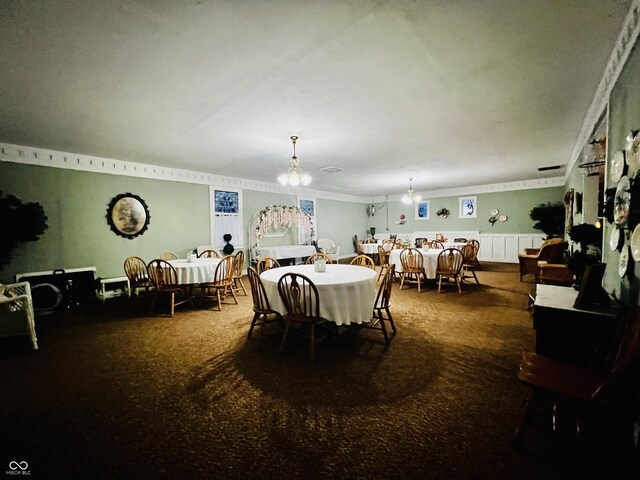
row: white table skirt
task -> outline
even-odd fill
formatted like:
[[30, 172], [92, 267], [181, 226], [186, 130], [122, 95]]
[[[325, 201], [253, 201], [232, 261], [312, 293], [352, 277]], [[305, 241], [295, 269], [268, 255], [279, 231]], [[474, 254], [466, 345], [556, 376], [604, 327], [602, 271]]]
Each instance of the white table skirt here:
[[178, 284], [196, 284], [208, 282], [213, 282], [215, 274], [215, 269], [222, 259], [218, 258], [197, 258], [190, 263], [185, 259], [172, 260], [168, 262], [175, 268], [177, 275]]
[[[436, 279], [437, 261], [438, 256], [443, 250], [441, 249], [417, 249], [423, 255], [423, 264], [427, 278], [432, 279]], [[400, 259], [400, 254], [404, 249], [394, 249], [390, 251], [389, 261], [390, 265], [395, 265], [395, 272], [402, 272], [402, 265]]]
[[285, 246], [280, 246], [266, 247], [260, 246], [259, 251], [260, 257], [271, 257], [277, 259], [298, 258], [312, 256], [317, 251], [313, 245], [287, 245]]
[[376, 271], [365, 267], [337, 264], [327, 264], [325, 272], [320, 273], [314, 272], [314, 265], [302, 265], [276, 268], [264, 271], [260, 276], [264, 285], [271, 308], [284, 314], [285, 309], [279, 295], [277, 284], [282, 275], [290, 272], [305, 275], [315, 284], [318, 290], [320, 302], [320, 315], [338, 325], [348, 325], [352, 323], [366, 323], [371, 321], [376, 293]]
[[445, 248], [455, 248], [461, 250], [463, 246], [467, 245], [466, 244], [465, 242], [459, 243], [461, 242], [443, 242], [444, 249]]
[[364, 254], [370, 255], [374, 254], [378, 254], [378, 246], [382, 244], [375, 243], [371, 243], [367, 244], [368, 243], [363, 243], [362, 246], [362, 250]]

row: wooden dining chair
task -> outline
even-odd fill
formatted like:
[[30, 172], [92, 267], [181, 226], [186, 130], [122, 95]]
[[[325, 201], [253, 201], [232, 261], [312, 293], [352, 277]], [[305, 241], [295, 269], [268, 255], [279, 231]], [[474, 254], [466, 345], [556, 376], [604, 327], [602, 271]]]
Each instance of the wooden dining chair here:
[[291, 332], [309, 337], [310, 343], [310, 358], [314, 362], [316, 354], [316, 344], [331, 336], [331, 329], [324, 332], [318, 330], [327, 323], [327, 320], [320, 316], [320, 300], [316, 285], [307, 277], [301, 274], [289, 272], [284, 274], [278, 281], [278, 292], [286, 310], [285, 319], [285, 329], [279, 351], [283, 351], [288, 337]]
[[258, 260], [256, 267], [258, 274], [270, 269], [274, 268], [278, 268], [281, 266], [278, 261], [274, 258], [270, 257], [263, 257]]
[[245, 255], [243, 250], [238, 250], [234, 257], [233, 287], [233, 288], [238, 295], [241, 289], [244, 295], [247, 296], [247, 293], [244, 284], [242, 280], [242, 273], [244, 265], [245, 259]]
[[178, 255], [172, 252], [163, 252], [156, 258], [167, 261], [179, 259]]
[[481, 267], [478, 258], [480, 246], [480, 242], [476, 239], [468, 239], [467, 243], [473, 245], [475, 249], [476, 253], [475, 257], [473, 261], [474, 264], [476, 269], [478, 269]]
[[431, 249], [444, 249], [444, 246], [442, 242], [437, 240], [433, 240], [428, 242], [428, 248]]
[[232, 296], [235, 304], [239, 304], [233, 286], [233, 279], [235, 263], [234, 256], [224, 256], [216, 267], [213, 281], [201, 283], [199, 286], [201, 291], [201, 300], [208, 298], [216, 300], [218, 311], [222, 310], [221, 306], [225, 297], [229, 294]]
[[316, 253], [312, 255], [307, 258], [305, 263], [308, 264], [313, 264], [316, 260], [320, 258], [324, 258], [327, 264], [333, 263], [331, 259], [327, 254], [320, 252], [316, 252]]
[[175, 307], [185, 303], [190, 303], [193, 307], [193, 302], [190, 293], [190, 289], [186, 286], [178, 284], [176, 270], [171, 264], [164, 260], [160, 259], [153, 259], [147, 266], [147, 273], [153, 284], [154, 288], [154, 294], [150, 308], [149, 315], [153, 314], [154, 309], [158, 299], [161, 297], [169, 297], [170, 303], [170, 317], [174, 316]]
[[[378, 246], [378, 254], [380, 270], [378, 276], [377, 281], [379, 282], [382, 277], [388, 269], [389, 265], [390, 249], [385, 249], [384, 244]], [[393, 244], [390, 245], [393, 247]]]
[[372, 258], [366, 255], [358, 255], [351, 260], [350, 265], [353, 265], [365, 267], [374, 270], [376, 269], [375, 263]]
[[202, 251], [198, 256], [198, 258], [221, 258], [221, 256], [218, 251], [210, 249], [209, 249]]
[[248, 332], [247, 339], [251, 338], [253, 331], [256, 326], [261, 326], [259, 344], [260, 344], [264, 335], [265, 325], [276, 322], [282, 325], [283, 321], [282, 315], [271, 308], [265, 289], [258, 272], [255, 268], [248, 266], [248, 277], [252, 294], [254, 315]]
[[550, 418], [549, 426], [554, 433], [559, 429], [558, 415], [568, 416], [574, 421], [576, 435], [580, 437], [584, 431], [588, 431], [589, 421], [598, 421], [610, 424], [613, 419], [624, 419], [631, 424], [630, 419], [637, 415], [637, 380], [640, 367], [640, 310], [636, 308], [622, 316], [623, 320], [609, 350], [608, 358], [611, 362], [604, 362], [598, 369], [570, 365], [533, 352], [524, 352], [516, 378], [529, 388], [523, 407], [521, 422], [514, 438], [514, 443], [517, 447], [522, 445], [526, 431], [532, 423], [534, 411], [544, 412]]
[[151, 287], [152, 287], [152, 283], [149, 277], [146, 263], [142, 258], [135, 256], [129, 256], [124, 263], [124, 270], [126, 275], [129, 280], [130, 291], [130, 297], [137, 296], [140, 289], [144, 290], [145, 294], [148, 294]]
[[[461, 251], [463, 255], [463, 260], [461, 280], [464, 282], [465, 279], [470, 278], [476, 279], [475, 280], [478, 285], [479, 283], [475, 270], [476, 270], [476, 261], [478, 250], [477, 244], [471, 243], [467, 243], [462, 247]], [[466, 275], [468, 271], [472, 275]]]
[[396, 329], [390, 309], [391, 303], [390, 301], [395, 270], [395, 265], [388, 266], [388, 268], [379, 286], [374, 306], [372, 321], [367, 324], [363, 324], [363, 328], [382, 331], [386, 346], [390, 343], [391, 337], [387, 328], [386, 321], [391, 328], [391, 335], [395, 337]]
[[438, 280], [438, 293], [441, 293], [442, 281], [443, 279], [454, 280], [458, 288], [459, 293], [461, 294], [461, 274], [464, 258], [462, 252], [455, 248], [448, 248], [443, 250], [438, 255], [436, 273]]
[[417, 283], [418, 292], [421, 291], [421, 280], [427, 281], [426, 273], [424, 269], [424, 259], [420, 251], [414, 248], [404, 248], [400, 254], [400, 259], [402, 267], [402, 272], [400, 272], [400, 289], [402, 290], [405, 282], [412, 283]]

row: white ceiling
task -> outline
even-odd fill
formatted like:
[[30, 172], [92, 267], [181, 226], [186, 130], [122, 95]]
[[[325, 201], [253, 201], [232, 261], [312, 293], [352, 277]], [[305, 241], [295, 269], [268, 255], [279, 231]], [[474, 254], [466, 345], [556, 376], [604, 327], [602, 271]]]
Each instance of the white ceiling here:
[[[313, 189], [367, 196], [402, 193], [411, 177], [418, 191], [563, 176], [564, 171], [537, 172], [537, 167], [569, 163], [590, 105], [631, 3], [627, 0], [438, 0], [358, 0], [146, 1], [62, 0], [36, 1], [2, 0], [0, 13], [0, 142], [179, 168], [271, 182], [285, 169], [292, 154], [290, 135], [298, 135], [297, 153], [303, 169], [313, 176]], [[327, 173], [317, 170], [330, 165], [345, 169], [340, 173]]]

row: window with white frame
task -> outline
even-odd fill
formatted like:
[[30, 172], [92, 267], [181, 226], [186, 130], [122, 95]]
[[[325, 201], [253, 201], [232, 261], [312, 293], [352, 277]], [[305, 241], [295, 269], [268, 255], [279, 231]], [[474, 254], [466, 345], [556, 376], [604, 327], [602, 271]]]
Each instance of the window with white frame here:
[[228, 243], [224, 239], [224, 234], [229, 234], [233, 237], [230, 242], [233, 246], [242, 248], [244, 245], [244, 238], [242, 208], [242, 190], [226, 187], [210, 186], [211, 224], [211, 242], [213, 247], [221, 249]]
[[314, 228], [314, 238], [305, 237], [305, 233], [302, 229], [298, 228], [298, 240], [300, 244], [307, 244], [314, 240], [315, 240], [315, 233], [317, 229], [316, 222], [316, 199], [309, 197], [298, 197], [298, 207], [310, 217]]

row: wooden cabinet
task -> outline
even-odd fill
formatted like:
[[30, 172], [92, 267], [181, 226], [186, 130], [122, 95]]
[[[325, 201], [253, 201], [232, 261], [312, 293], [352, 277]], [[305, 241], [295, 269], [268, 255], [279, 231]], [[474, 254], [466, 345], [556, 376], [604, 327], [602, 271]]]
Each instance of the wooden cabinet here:
[[577, 366], [597, 369], [604, 364], [612, 341], [618, 328], [619, 316], [619, 311], [613, 307], [579, 310], [573, 307], [578, 292], [571, 287], [537, 284], [532, 312], [533, 320], [533, 327], [536, 332], [536, 353], [567, 363]]

